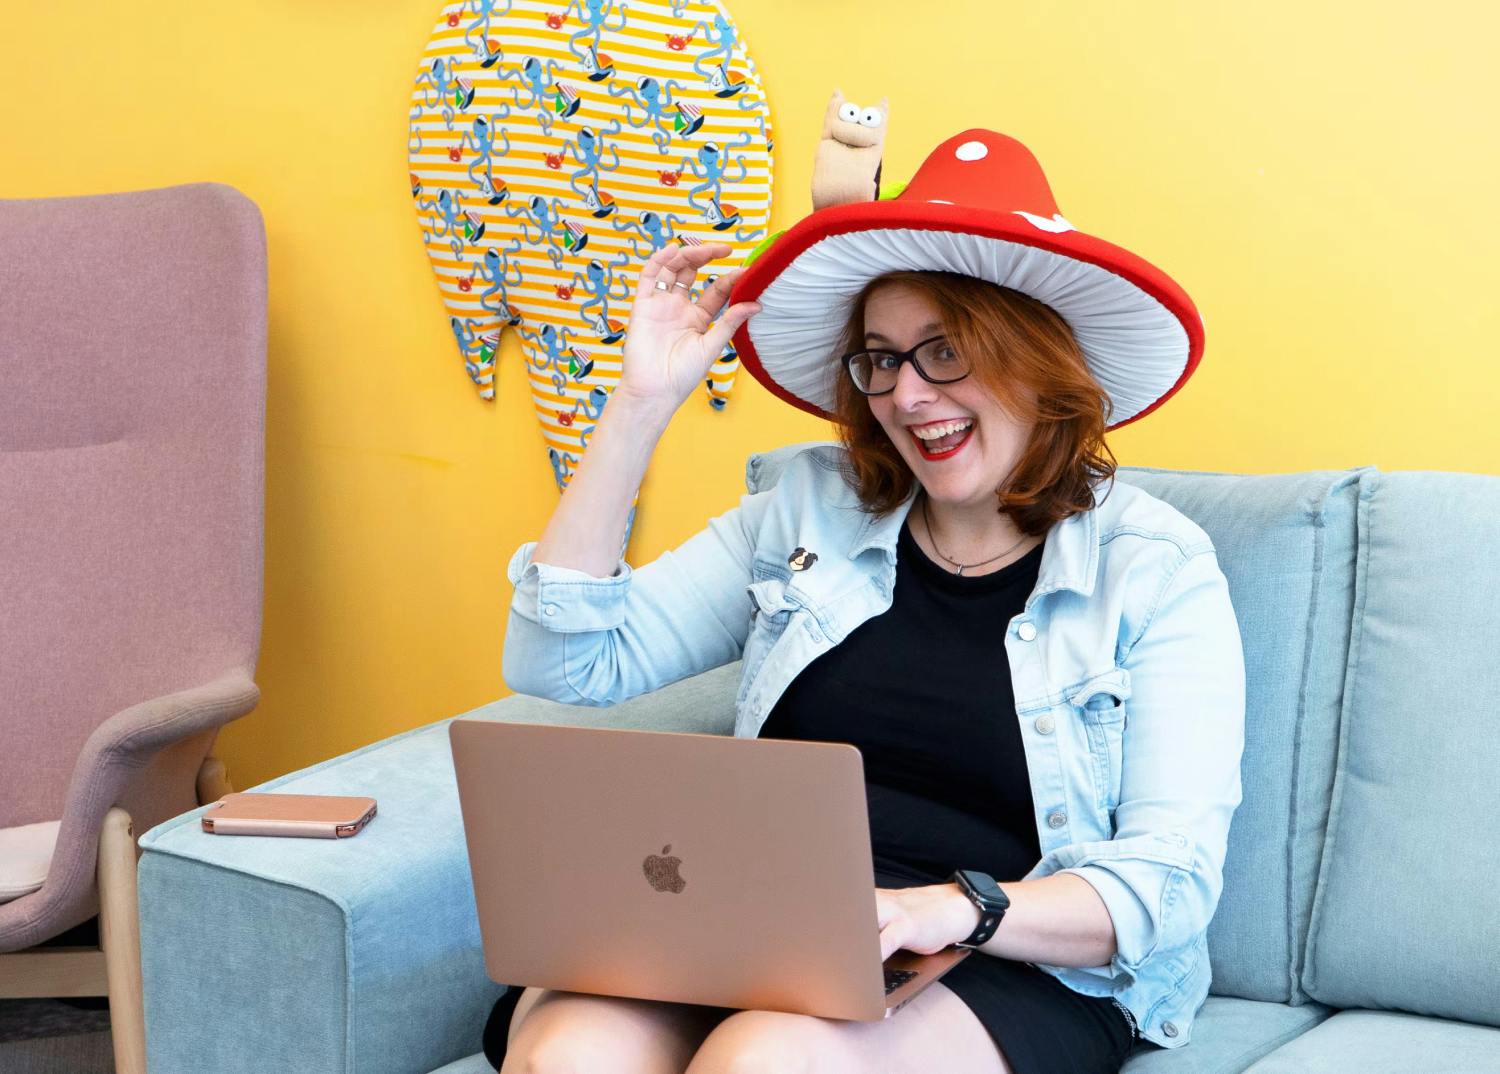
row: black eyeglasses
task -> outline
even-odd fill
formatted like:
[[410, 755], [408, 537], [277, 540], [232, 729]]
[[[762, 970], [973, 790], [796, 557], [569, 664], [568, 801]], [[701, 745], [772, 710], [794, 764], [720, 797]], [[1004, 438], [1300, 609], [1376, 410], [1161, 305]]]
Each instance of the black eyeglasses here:
[[944, 336], [935, 336], [920, 342], [909, 350], [898, 352], [886, 350], [865, 350], [846, 354], [842, 360], [856, 389], [866, 395], [888, 394], [896, 385], [901, 365], [910, 361], [920, 376], [929, 383], [944, 384], [956, 382], [968, 376], [971, 370], [968, 364]]

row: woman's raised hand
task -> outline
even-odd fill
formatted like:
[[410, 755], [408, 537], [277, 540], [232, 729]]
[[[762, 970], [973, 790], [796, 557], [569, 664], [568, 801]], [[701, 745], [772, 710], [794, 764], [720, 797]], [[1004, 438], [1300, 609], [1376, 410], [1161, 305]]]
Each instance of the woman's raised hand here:
[[699, 271], [706, 263], [730, 254], [733, 248], [726, 243], [708, 243], [690, 247], [666, 246], [652, 254], [642, 266], [622, 352], [622, 377], [616, 389], [662, 410], [668, 418], [703, 381], [739, 326], [762, 307], [756, 302], [739, 303], [719, 314], [741, 269], [733, 268], [723, 273], [693, 302], [691, 289]]

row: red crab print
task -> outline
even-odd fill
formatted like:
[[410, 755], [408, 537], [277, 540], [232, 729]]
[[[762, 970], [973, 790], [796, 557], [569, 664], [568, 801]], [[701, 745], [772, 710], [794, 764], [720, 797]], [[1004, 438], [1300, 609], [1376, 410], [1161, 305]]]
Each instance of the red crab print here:
[[456, 12], [452, 13], [449, 13], [446, 20], [449, 27], [458, 27], [460, 19], [460, 14]]
[[462, 153], [461, 147], [456, 146], [449, 148], [448, 152], [449, 160], [456, 163], [461, 161]]
[[659, 181], [661, 185], [671, 187], [677, 186], [681, 176], [681, 171], [666, 171], [664, 170], [659, 172]]
[[683, 51], [692, 40], [692, 35], [685, 36], [676, 34], [665, 34], [666, 43], [669, 49], [676, 51]]
[[550, 169], [556, 170], [560, 169], [562, 161], [563, 152], [550, 153], [543, 152], [543, 158], [546, 166]]
[[559, 299], [565, 301], [569, 300], [573, 292], [573, 286], [566, 284], [556, 284], [555, 291]]
[[460, 291], [466, 293], [472, 291], [473, 277], [467, 277], [461, 278], [457, 281], [457, 285]]
[[574, 414], [558, 409], [557, 414], [558, 421], [565, 426], [572, 426], [574, 419]]
[[545, 16], [546, 23], [549, 28], [555, 30], [561, 28], [565, 23], [566, 19], [564, 13], [552, 13], [548, 12]]

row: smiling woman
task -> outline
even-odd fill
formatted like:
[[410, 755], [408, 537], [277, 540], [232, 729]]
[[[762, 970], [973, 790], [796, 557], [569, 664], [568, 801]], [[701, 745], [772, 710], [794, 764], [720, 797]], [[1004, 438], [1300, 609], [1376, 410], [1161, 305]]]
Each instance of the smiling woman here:
[[[1201, 353], [1202, 328], [1190, 300], [1167, 276], [1121, 248], [1078, 232], [1057, 210], [1035, 158], [1015, 139], [976, 128], [940, 144], [898, 198], [823, 208], [783, 234], [746, 268], [723, 273], [695, 305], [682, 292], [725, 246], [659, 250], [641, 272], [620, 385], [541, 540], [518, 548], [507, 573], [515, 587], [503, 666], [512, 689], [574, 704], [609, 705], [739, 658], [735, 736], [852, 744], [863, 759], [881, 955], [974, 947], [906, 1012], [872, 1025], [755, 1008], [690, 1019], [683, 1005], [529, 989], [506, 1028], [516, 1069], [647, 1071], [929, 1069], [934, 1055], [953, 1074], [1116, 1074], [1137, 1043], [1180, 1048], [1209, 990], [1206, 930], [1218, 901], [1230, 817], [1241, 798], [1245, 661], [1227, 585], [1208, 535], [1169, 505], [1117, 480], [1104, 433], [1154, 410], [1182, 386]], [[628, 505], [669, 417], [699, 383], [731, 332], [747, 368], [780, 399], [835, 421], [845, 444], [810, 447], [789, 460], [773, 487], [757, 490], [667, 555], [633, 570], [617, 558]]]
[[[970, 446], [967, 441], [930, 442], [926, 452], [917, 441], [945, 430], [944, 421], [963, 418], [974, 422], [968, 434], [997, 457], [1009, 448], [1015, 459], [974, 459], [966, 492], [987, 475], [1010, 473], [1002, 488], [987, 483], [980, 494], [993, 495], [1021, 532], [1038, 537], [1058, 520], [1093, 506], [1092, 484], [1114, 473], [1116, 462], [1104, 439], [1110, 401], [1090, 372], [1070, 327], [1054, 310], [1024, 293], [975, 277], [940, 271], [893, 271], [871, 280], [853, 301], [840, 341], [839, 354], [909, 346], [939, 331], [969, 371], [968, 379], [936, 385], [919, 397], [904, 396], [894, 381], [909, 375], [899, 367], [888, 394], [865, 396], [852, 376], [839, 378], [835, 391], [835, 418], [856, 475], [860, 500], [876, 513], [887, 513], [906, 498], [917, 481], [936, 499], [938, 486], [955, 482], [945, 461], [957, 462]], [[1029, 434], [1017, 442], [1016, 430]]]

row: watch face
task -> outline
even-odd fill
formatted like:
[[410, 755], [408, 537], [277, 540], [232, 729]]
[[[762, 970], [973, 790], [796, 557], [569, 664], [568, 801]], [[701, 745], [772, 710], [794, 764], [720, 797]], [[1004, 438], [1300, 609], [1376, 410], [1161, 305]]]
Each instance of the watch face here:
[[996, 908], [1008, 908], [1009, 900], [996, 881], [987, 874], [973, 870], [959, 870], [969, 888], [985, 902], [994, 904]]

